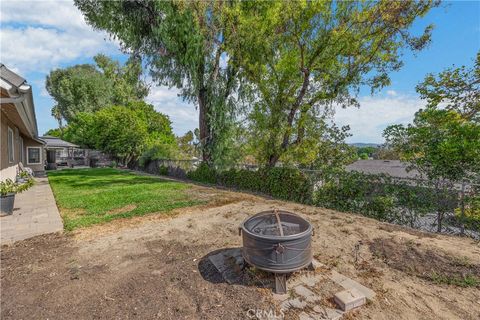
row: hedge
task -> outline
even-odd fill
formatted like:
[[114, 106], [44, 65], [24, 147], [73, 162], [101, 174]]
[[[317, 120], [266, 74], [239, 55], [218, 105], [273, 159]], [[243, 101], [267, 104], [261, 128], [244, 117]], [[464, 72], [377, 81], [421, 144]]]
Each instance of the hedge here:
[[[407, 224], [413, 227], [418, 218], [426, 213], [441, 210], [445, 212], [452, 212], [458, 204], [456, 192], [447, 192], [441, 194], [426, 182], [396, 179], [390, 176], [381, 174], [367, 174], [359, 172], [335, 171], [321, 176], [322, 185], [314, 192], [314, 205], [320, 206], [340, 211], [357, 213], [384, 221]], [[438, 200], [440, 196], [443, 200], [440, 209]]]
[[240, 190], [262, 193], [271, 196], [275, 198], [303, 203], [311, 203], [313, 189], [312, 184], [306, 175], [297, 169], [289, 168], [263, 168], [256, 171], [241, 169], [231, 169], [223, 171], [217, 171], [205, 164], [201, 164], [196, 170], [187, 173], [188, 178], [195, 181], [211, 184], [216, 184]]
[[[367, 174], [353, 171], [349, 172], [342, 170], [332, 170], [310, 175], [296, 168], [261, 168], [257, 170], [233, 169], [220, 171], [203, 163], [194, 170], [186, 170], [172, 166], [159, 165], [156, 170], [161, 174], [166, 174], [183, 178], [185, 177], [198, 182], [264, 194], [279, 199], [318, 206], [345, 212], [355, 213], [381, 220], [415, 227], [419, 217], [427, 213], [444, 212], [457, 213], [457, 217], [453, 216], [454, 221], [449, 224], [459, 224], [458, 210], [459, 204], [458, 193], [454, 190], [436, 190], [426, 181], [403, 180], [380, 174]], [[470, 213], [475, 206], [469, 204], [465, 220], [466, 226], [474, 230], [479, 230], [478, 215]]]

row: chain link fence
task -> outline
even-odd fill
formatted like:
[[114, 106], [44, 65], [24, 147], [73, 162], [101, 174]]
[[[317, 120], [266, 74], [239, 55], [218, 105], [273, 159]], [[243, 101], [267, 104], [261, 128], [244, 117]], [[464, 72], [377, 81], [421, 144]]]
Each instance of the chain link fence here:
[[[438, 232], [456, 235], [464, 235], [480, 240], [480, 194], [480, 184], [470, 182], [461, 184], [445, 182], [435, 184], [425, 179], [392, 177], [385, 174], [369, 174], [353, 171], [338, 170], [332, 171], [284, 167], [289, 170], [297, 170], [303, 174], [309, 182], [311, 192], [301, 201], [307, 204], [334, 209], [340, 211], [357, 213], [380, 220], [430, 232]], [[191, 160], [159, 159], [151, 161], [143, 167], [137, 166], [135, 169], [158, 175], [166, 175], [182, 179], [189, 179], [197, 180], [188, 172], [195, 172], [201, 165], [203, 161], [197, 159]], [[225, 186], [233, 186], [239, 189], [256, 192], [264, 189], [256, 187], [254, 191], [246, 184], [233, 183], [224, 180], [233, 175], [238, 180], [242, 175], [250, 177], [256, 171], [261, 171], [261, 167], [251, 164], [236, 164], [227, 169], [213, 171], [217, 177], [211, 177], [208, 182], [214, 181]], [[289, 181], [278, 182], [288, 184]]]

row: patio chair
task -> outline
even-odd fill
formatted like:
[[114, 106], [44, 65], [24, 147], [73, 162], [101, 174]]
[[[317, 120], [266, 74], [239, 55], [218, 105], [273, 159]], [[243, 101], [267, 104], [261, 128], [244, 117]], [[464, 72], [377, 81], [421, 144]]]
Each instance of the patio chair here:
[[32, 169], [28, 167], [24, 167], [22, 163], [23, 162], [19, 162], [18, 164], [19, 172], [23, 172], [23, 171], [28, 173], [30, 177], [34, 177], [34, 173]]

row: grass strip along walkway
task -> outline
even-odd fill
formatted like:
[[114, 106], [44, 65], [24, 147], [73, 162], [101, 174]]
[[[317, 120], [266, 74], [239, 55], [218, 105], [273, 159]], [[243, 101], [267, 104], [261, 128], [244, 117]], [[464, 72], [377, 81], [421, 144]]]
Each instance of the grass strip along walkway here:
[[202, 202], [187, 193], [191, 186], [184, 183], [164, 180], [154, 177], [137, 175], [133, 173], [111, 168], [97, 168], [95, 169], [68, 169], [48, 172], [48, 178], [53, 191], [64, 222], [65, 230], [70, 231], [77, 228], [110, 221], [114, 219], [138, 216], [153, 213], [166, 213], [174, 209], [196, 205]]

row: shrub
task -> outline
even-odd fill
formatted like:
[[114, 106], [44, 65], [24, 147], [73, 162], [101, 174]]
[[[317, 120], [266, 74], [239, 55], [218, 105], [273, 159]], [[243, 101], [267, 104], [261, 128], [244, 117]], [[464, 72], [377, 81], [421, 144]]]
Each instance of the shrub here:
[[169, 168], [166, 166], [163, 165], [159, 166], [158, 170], [158, 174], [161, 175], [165, 175], [165, 176], [169, 174]]
[[218, 183], [223, 186], [235, 188], [242, 190], [257, 192], [261, 192], [266, 193], [264, 186], [265, 182], [262, 175], [257, 171], [252, 171], [243, 169], [241, 170], [230, 169], [230, 170], [223, 171], [218, 174]]
[[334, 171], [325, 174], [321, 177], [322, 185], [314, 192], [314, 204], [320, 206], [341, 211], [347, 211], [360, 214], [384, 221], [406, 224], [413, 226], [420, 216], [428, 212], [432, 212], [437, 209], [434, 203], [435, 191], [431, 188], [419, 181], [417, 186], [406, 181], [395, 179], [387, 175], [373, 174], [366, 174], [359, 172]]
[[478, 196], [469, 197], [466, 199], [464, 215], [462, 218], [462, 213], [460, 208], [455, 208], [455, 217], [457, 221], [464, 223], [467, 228], [475, 230], [480, 230], [480, 196], [476, 195]]
[[244, 169], [238, 170], [232, 169], [219, 172], [208, 166], [202, 163], [199, 168], [188, 173], [187, 176], [192, 180], [205, 183], [216, 184], [247, 191], [264, 193], [276, 198], [304, 203], [310, 203], [312, 198], [312, 186], [308, 178], [302, 172], [297, 169], [289, 168], [273, 168], [269, 169], [265, 168], [257, 171], [246, 170]]
[[201, 163], [199, 167], [195, 170], [191, 171], [187, 173], [187, 177], [192, 180], [204, 183], [212, 184], [216, 184], [217, 182], [216, 171], [205, 163]]
[[304, 203], [310, 203], [312, 199], [312, 194], [313, 188], [311, 183], [307, 176], [298, 169], [290, 168], [271, 168], [263, 171], [267, 193], [276, 198]]

